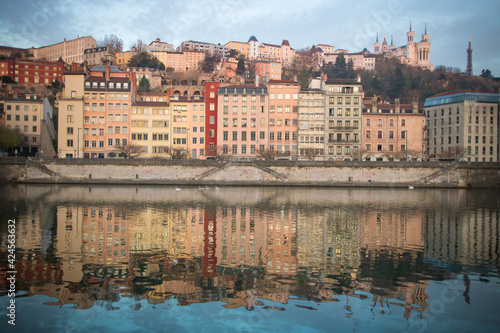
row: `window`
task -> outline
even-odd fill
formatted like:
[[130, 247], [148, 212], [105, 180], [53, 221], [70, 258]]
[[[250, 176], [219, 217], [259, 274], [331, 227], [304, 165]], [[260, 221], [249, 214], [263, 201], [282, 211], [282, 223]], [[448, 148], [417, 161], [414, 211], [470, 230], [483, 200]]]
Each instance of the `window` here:
[[73, 140], [69, 139], [67, 141], [67, 146], [69, 147], [73, 147]]

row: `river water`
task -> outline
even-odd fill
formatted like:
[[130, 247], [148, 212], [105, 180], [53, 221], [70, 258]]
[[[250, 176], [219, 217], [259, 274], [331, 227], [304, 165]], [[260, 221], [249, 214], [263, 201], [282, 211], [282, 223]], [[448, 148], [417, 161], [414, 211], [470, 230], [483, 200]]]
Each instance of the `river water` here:
[[[496, 190], [425, 189], [227, 187], [119, 186], [0, 185], [0, 331], [35, 332], [361, 332], [369, 331], [396, 332], [496, 331], [500, 325], [500, 313], [495, 304], [500, 298], [499, 241], [500, 192]], [[15, 249], [9, 247], [10, 235], [15, 235]]]

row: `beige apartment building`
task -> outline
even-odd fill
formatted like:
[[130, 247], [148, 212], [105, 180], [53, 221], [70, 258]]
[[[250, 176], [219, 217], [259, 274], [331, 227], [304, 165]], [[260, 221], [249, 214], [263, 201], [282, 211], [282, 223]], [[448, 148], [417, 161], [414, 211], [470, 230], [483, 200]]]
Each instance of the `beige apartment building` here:
[[427, 135], [428, 139], [427, 150], [429, 157], [440, 159], [461, 159], [472, 162], [499, 162], [499, 114], [500, 94], [468, 92], [463, 92], [437, 94], [425, 100], [424, 111], [426, 115]]
[[167, 157], [170, 149], [170, 109], [168, 99], [162, 100], [155, 99], [155, 101], [150, 101], [140, 100], [133, 103], [131, 109], [131, 143], [141, 158], [154, 157]]
[[330, 80], [326, 82], [325, 103], [326, 110], [325, 115], [325, 159], [334, 160], [351, 160], [359, 154], [361, 143], [360, 139], [361, 135], [362, 87], [361, 82], [354, 80]]
[[151, 50], [150, 52], [152, 56], [156, 57], [158, 60], [164, 64], [166, 68], [170, 68], [177, 72], [187, 72], [192, 70], [196, 70], [199, 68], [199, 64], [205, 59], [205, 52], [201, 51], [195, 51], [187, 50], [183, 52], [172, 52], [161, 50]]
[[296, 159], [298, 151], [298, 113], [299, 99], [300, 83], [296, 81], [286, 80], [270, 80], [268, 83], [269, 97], [269, 148], [275, 152], [278, 159]]
[[22, 139], [19, 149], [13, 149], [12, 153], [24, 156], [29, 156], [52, 157], [56, 154], [52, 141], [56, 136], [52, 120], [52, 107], [46, 97], [32, 94], [28, 94], [24, 96], [9, 96], [0, 101], [3, 105], [5, 120], [5, 127], [19, 131]]
[[83, 140], [84, 106], [84, 90], [86, 75], [84, 71], [76, 71], [74, 72], [66, 72], [63, 79], [64, 87], [60, 97], [58, 99], [59, 103], [58, 126], [58, 154], [60, 158], [82, 158], [84, 144]]
[[313, 79], [310, 84], [309, 88], [303, 89], [299, 92], [298, 121], [298, 159], [302, 160], [313, 159], [323, 159], [325, 146], [325, 97], [324, 84], [323, 80], [317, 79]]
[[61, 57], [64, 62], [68, 63], [77, 62], [84, 62], [84, 51], [87, 49], [96, 47], [96, 41], [93, 37], [89, 36], [84, 37], [78, 37], [77, 39], [69, 40], [64, 39], [64, 41], [60, 43], [50, 45], [31, 49], [34, 59], [39, 59], [53, 61], [58, 61]]

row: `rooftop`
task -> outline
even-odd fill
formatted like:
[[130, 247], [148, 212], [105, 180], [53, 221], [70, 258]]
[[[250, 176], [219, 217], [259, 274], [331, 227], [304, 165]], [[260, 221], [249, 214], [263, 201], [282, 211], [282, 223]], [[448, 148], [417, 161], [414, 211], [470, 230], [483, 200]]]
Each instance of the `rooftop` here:
[[426, 99], [425, 102], [424, 107], [429, 107], [457, 103], [461, 103], [467, 101], [475, 102], [494, 103], [500, 103], [500, 94], [496, 93], [487, 93], [464, 91], [458, 91], [460, 92], [455, 92], [438, 94]]

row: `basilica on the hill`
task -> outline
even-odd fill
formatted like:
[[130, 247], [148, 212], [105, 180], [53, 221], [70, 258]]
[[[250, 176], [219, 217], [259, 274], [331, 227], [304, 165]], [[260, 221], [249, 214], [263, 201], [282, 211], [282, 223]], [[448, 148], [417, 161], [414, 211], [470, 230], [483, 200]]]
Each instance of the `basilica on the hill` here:
[[433, 70], [433, 66], [430, 62], [430, 46], [431, 46], [427, 32], [427, 27], [425, 27], [425, 31], [420, 42], [415, 42], [415, 32], [412, 30], [410, 22], [410, 29], [407, 33], [407, 44], [396, 48], [393, 44], [392, 35], [391, 38], [391, 43], [389, 46], [385, 35], [382, 43], [379, 42], [377, 33], [377, 38], [374, 44], [374, 54], [383, 54], [390, 57], [395, 57], [399, 59], [401, 63], [420, 67], [426, 69]]

